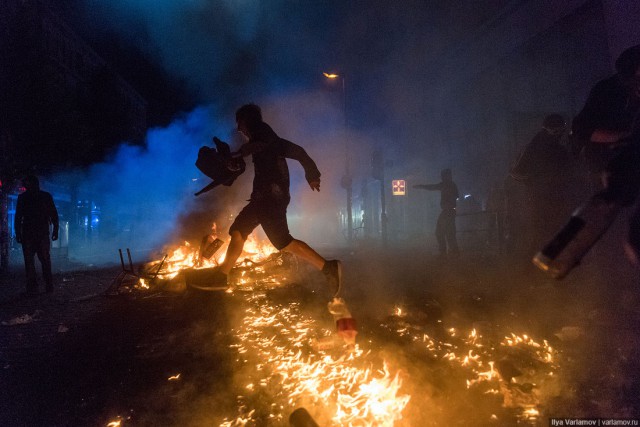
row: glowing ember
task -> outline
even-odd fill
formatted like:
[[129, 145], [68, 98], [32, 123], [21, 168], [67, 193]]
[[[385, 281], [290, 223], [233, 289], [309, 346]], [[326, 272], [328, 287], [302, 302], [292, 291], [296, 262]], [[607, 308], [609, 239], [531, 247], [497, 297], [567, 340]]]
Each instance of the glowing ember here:
[[[400, 373], [393, 374], [385, 362], [377, 369], [369, 354], [357, 346], [353, 352], [338, 351], [338, 356], [311, 349], [318, 327], [312, 319], [301, 315], [298, 303], [290, 303], [284, 306], [272, 306], [265, 293], [247, 294], [249, 306], [246, 310], [243, 323], [237, 332], [239, 342], [236, 346], [242, 364], [256, 368], [249, 375], [251, 379], [244, 387], [245, 391], [252, 394], [239, 397], [241, 411], [250, 411], [246, 402], [254, 401], [254, 396], [268, 394], [274, 403], [263, 416], [272, 419], [282, 420], [297, 407], [314, 408], [313, 416], [322, 425], [393, 426], [396, 421], [402, 419], [402, 413], [410, 397], [399, 393], [402, 383]], [[241, 413], [237, 420], [224, 420], [222, 426], [239, 426], [249, 421], [258, 422], [250, 413]], [[332, 331], [321, 330], [321, 335], [328, 336]]]
[[520, 409], [519, 419], [530, 421], [537, 419], [539, 415], [537, 407], [540, 403], [539, 389], [553, 388], [556, 380], [555, 372], [558, 368], [555, 363], [557, 353], [545, 339], [541, 344], [526, 334], [519, 335], [512, 332], [498, 343], [484, 337], [474, 327], [466, 336], [457, 328], [441, 328], [438, 340], [425, 332], [425, 325], [412, 323], [409, 314], [405, 309], [401, 314], [394, 306], [389, 324], [381, 325], [408, 342], [423, 345], [430, 359], [446, 361], [459, 369], [465, 378], [467, 389], [482, 387], [483, 394], [493, 395], [502, 394], [504, 407]]

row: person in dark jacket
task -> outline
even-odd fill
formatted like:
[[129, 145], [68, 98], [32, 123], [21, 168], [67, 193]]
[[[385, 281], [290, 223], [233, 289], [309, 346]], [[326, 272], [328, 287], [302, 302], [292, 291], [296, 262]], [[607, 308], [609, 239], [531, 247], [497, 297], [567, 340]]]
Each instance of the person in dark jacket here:
[[441, 182], [436, 184], [422, 184], [414, 185], [413, 188], [437, 191], [441, 192], [440, 204], [441, 208], [441, 212], [438, 218], [435, 233], [438, 243], [440, 256], [444, 257], [448, 254], [455, 256], [459, 256], [459, 251], [456, 234], [456, 225], [455, 221], [457, 200], [459, 196], [457, 185], [453, 182], [451, 169], [445, 169], [441, 171]]
[[640, 45], [636, 45], [625, 50], [616, 61], [616, 74], [598, 82], [591, 90], [585, 104], [582, 109], [572, 122], [572, 135], [574, 143], [573, 151], [577, 153], [582, 151], [591, 172], [595, 174], [601, 174], [608, 163], [615, 155], [622, 142], [631, 135], [633, 128], [638, 126], [637, 119], [640, 108]]
[[237, 130], [248, 140], [234, 156], [252, 156], [254, 167], [253, 189], [248, 203], [237, 216], [230, 229], [231, 240], [224, 260], [216, 274], [213, 286], [226, 286], [227, 276], [241, 254], [246, 240], [250, 234], [258, 225], [262, 225], [264, 232], [276, 249], [289, 252], [307, 261], [325, 274], [332, 292], [337, 296], [340, 290], [342, 269], [341, 262], [337, 260], [326, 260], [306, 243], [293, 238], [289, 231], [286, 214], [290, 199], [289, 187], [290, 181], [286, 158], [297, 160], [304, 169], [306, 179], [312, 191], [320, 191], [320, 173], [315, 163], [302, 147], [278, 136], [268, 124], [263, 121], [261, 110], [256, 104], [248, 104], [239, 108], [236, 113]]
[[[634, 204], [640, 190], [640, 45], [636, 45], [624, 50], [615, 62], [616, 74], [599, 82], [593, 87], [583, 108], [573, 121], [572, 129], [579, 148], [583, 149], [592, 171], [601, 177], [602, 189], [595, 197], [616, 203], [623, 207], [628, 207]], [[625, 250], [628, 256], [636, 265], [640, 265], [640, 207], [631, 215], [628, 239], [625, 243]]]
[[526, 146], [513, 167], [510, 171], [510, 176], [525, 185], [527, 201], [525, 205], [519, 207], [520, 214], [525, 214], [526, 220], [522, 222], [526, 229], [520, 230], [514, 230], [522, 233], [524, 244], [522, 249], [526, 251], [528, 256], [535, 252], [545, 241], [556, 228], [560, 227], [568, 214], [567, 207], [568, 203], [567, 199], [569, 152], [561, 142], [567, 126], [563, 117], [558, 114], [549, 114], [544, 118], [541, 129]]
[[52, 226], [51, 240], [55, 241], [58, 239], [59, 223], [58, 214], [52, 197], [50, 193], [40, 190], [37, 176], [29, 175], [22, 181], [26, 191], [18, 196], [15, 217], [14, 227], [17, 242], [22, 244], [26, 276], [26, 296], [33, 296], [37, 294], [38, 287], [34, 256], [37, 256], [41, 264], [43, 277], [45, 282], [45, 288], [48, 293], [53, 291], [53, 282], [50, 251], [50, 227]]

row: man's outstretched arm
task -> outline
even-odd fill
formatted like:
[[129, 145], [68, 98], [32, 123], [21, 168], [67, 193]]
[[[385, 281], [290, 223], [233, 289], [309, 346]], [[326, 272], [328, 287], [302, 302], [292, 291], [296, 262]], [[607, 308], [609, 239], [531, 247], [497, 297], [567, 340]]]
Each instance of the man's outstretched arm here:
[[49, 219], [53, 227], [52, 235], [51, 237], [54, 242], [58, 239], [59, 227], [59, 218], [57, 210], [53, 199], [50, 193], [47, 198], [47, 207], [48, 211]]
[[413, 185], [413, 188], [417, 189], [434, 190], [441, 190], [442, 188], [442, 184], [440, 183], [436, 184], [421, 184]]
[[313, 160], [302, 147], [290, 141], [283, 139], [281, 139], [285, 146], [284, 157], [299, 161], [305, 172], [305, 178], [313, 190], [320, 191], [320, 178], [321, 174]]

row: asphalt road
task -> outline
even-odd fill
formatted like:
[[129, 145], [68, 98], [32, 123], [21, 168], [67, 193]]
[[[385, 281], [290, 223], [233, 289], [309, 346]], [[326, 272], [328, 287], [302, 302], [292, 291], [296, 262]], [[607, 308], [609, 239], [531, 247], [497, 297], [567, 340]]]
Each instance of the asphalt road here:
[[[363, 250], [344, 255], [346, 299], [359, 325], [358, 343], [369, 352], [367, 362], [389, 361], [391, 371], [401, 371], [404, 382], [397, 394], [410, 397], [396, 426], [457, 425], [549, 425], [548, 417], [603, 418], [640, 418], [640, 340], [636, 331], [640, 325], [639, 292], [634, 273], [618, 262], [595, 262], [582, 268], [559, 286], [519, 261], [497, 256], [463, 254], [462, 259], [445, 262], [413, 251], [376, 252]], [[268, 359], [261, 336], [286, 346], [292, 317], [317, 322], [316, 329], [331, 327], [331, 317], [325, 309], [328, 297], [320, 275], [303, 267], [295, 284], [260, 291], [225, 293], [137, 292], [115, 296], [103, 295], [120, 268], [99, 269], [78, 267], [57, 274], [56, 292], [31, 299], [19, 299], [21, 276], [19, 269], [2, 279], [0, 311], [0, 426], [135, 426], [188, 426], [237, 425], [287, 425], [288, 414], [306, 398], [291, 406], [285, 400], [291, 390], [263, 372], [284, 369], [261, 366]], [[552, 348], [553, 361], [543, 361], [526, 342], [505, 348], [505, 336], [512, 334]], [[271, 307], [273, 317], [288, 314], [276, 326], [250, 326], [246, 320], [253, 311], [264, 313]], [[324, 425], [332, 425], [323, 403], [314, 402], [307, 409]], [[522, 403], [530, 398], [539, 414], [529, 419], [521, 418]], [[500, 372], [486, 381], [482, 375], [493, 357], [491, 369]], [[311, 356], [317, 349], [304, 343], [298, 350]]]

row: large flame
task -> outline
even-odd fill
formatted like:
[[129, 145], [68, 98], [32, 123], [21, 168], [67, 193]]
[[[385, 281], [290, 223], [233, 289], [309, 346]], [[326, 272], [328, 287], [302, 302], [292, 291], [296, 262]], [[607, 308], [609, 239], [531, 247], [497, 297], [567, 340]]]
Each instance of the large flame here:
[[[198, 269], [215, 267], [223, 262], [228, 244], [226, 242], [209, 260], [201, 256], [200, 249], [200, 242], [194, 244], [186, 241], [181, 244], [173, 245], [165, 249], [166, 255], [164, 259], [155, 261], [146, 265], [145, 269], [148, 276], [152, 276], [161, 280], [169, 280], [175, 278], [182, 270], [190, 268]], [[240, 258], [241, 262], [248, 259], [254, 262], [260, 262], [277, 251], [269, 242], [260, 242], [253, 232], [246, 241]], [[208, 235], [212, 240], [218, 238], [216, 223], [212, 224], [212, 232]], [[143, 288], [149, 288], [148, 280], [143, 277], [140, 280], [139, 286]]]

